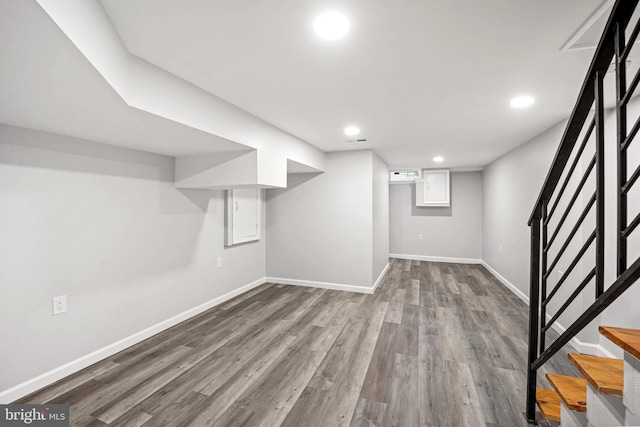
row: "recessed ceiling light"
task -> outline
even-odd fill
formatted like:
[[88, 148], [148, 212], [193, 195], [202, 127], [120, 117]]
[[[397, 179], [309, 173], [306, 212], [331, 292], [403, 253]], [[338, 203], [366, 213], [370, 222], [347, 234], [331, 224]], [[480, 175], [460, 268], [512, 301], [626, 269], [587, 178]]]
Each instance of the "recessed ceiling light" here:
[[534, 98], [530, 96], [518, 96], [520, 97], [513, 98], [510, 103], [511, 107], [514, 108], [523, 108], [532, 105], [534, 102]]
[[358, 127], [354, 126], [349, 126], [345, 128], [344, 132], [346, 135], [353, 136], [357, 135], [360, 133], [360, 129]]
[[345, 16], [337, 12], [328, 12], [318, 16], [314, 22], [314, 29], [319, 37], [329, 40], [336, 40], [342, 38], [348, 31], [350, 26], [349, 21]]
[[441, 156], [437, 156], [433, 158], [433, 161], [439, 163], [444, 161], [444, 158]]

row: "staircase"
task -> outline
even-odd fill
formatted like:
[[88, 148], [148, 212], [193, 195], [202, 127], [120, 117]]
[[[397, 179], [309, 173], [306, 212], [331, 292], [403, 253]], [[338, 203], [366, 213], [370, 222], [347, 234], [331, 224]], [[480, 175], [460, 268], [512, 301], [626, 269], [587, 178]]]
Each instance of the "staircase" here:
[[564, 427], [640, 426], [640, 343], [640, 330], [635, 330], [600, 326], [600, 333], [625, 350], [624, 360], [570, 353], [569, 358], [584, 377], [580, 378], [551, 374], [547, 374], [547, 380], [554, 390], [537, 388], [537, 404], [545, 419], [555, 423], [560, 423]]
[[[569, 359], [582, 377], [573, 377], [549, 373], [544, 376], [549, 387], [539, 389], [538, 371], [560, 350], [590, 324], [600, 324], [599, 316], [635, 284], [640, 277], [640, 243], [629, 244], [630, 237], [640, 224], [638, 185], [632, 198], [634, 185], [640, 180], [640, 156], [635, 138], [640, 131], [640, 104], [631, 101], [640, 85], [640, 69], [628, 81], [627, 74], [629, 59], [640, 54], [640, 19], [636, 10], [639, 0], [616, 0], [613, 7], [557, 151], [528, 223], [531, 233], [529, 333], [525, 417], [530, 424], [537, 424], [536, 406], [545, 419], [563, 426], [640, 426], [640, 330], [600, 326], [599, 333], [625, 351], [623, 360], [583, 354], [570, 354]], [[553, 342], [547, 342], [547, 332], [561, 319], [564, 325], [567, 317], [573, 317], [571, 322]], [[607, 118], [606, 107], [615, 111], [615, 117]], [[605, 132], [605, 124], [616, 132]], [[610, 207], [615, 207], [615, 216], [611, 212]], [[605, 198], [609, 207], [605, 210]]]

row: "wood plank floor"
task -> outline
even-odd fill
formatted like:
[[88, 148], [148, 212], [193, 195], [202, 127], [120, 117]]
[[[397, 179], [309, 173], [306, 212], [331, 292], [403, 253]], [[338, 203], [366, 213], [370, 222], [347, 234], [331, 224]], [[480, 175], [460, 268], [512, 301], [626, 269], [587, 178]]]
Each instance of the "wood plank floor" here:
[[[524, 419], [527, 307], [481, 266], [393, 260], [388, 275], [373, 295], [272, 284], [265, 284], [20, 400], [19, 403], [70, 403], [72, 425], [85, 426], [328, 426], [526, 426]], [[573, 375], [577, 373], [563, 352], [550, 361], [551, 372]]]

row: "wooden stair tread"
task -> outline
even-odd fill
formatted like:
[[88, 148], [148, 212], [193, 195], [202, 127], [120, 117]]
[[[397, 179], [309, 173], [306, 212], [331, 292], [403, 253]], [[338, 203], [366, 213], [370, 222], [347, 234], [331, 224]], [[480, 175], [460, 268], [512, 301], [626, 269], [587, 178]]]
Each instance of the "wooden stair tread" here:
[[623, 396], [624, 380], [624, 364], [623, 360], [595, 356], [582, 354], [569, 354], [568, 357], [594, 388], [600, 393], [619, 396]]
[[599, 329], [600, 333], [614, 343], [635, 357], [640, 359], [640, 330], [635, 329], [600, 326]]
[[551, 390], [538, 388], [536, 391], [536, 397], [538, 406], [545, 419], [556, 422], [560, 423], [560, 397], [555, 391]]
[[553, 374], [547, 374], [546, 377], [549, 382], [565, 404], [570, 409], [579, 412], [586, 412], [587, 379], [579, 378]]

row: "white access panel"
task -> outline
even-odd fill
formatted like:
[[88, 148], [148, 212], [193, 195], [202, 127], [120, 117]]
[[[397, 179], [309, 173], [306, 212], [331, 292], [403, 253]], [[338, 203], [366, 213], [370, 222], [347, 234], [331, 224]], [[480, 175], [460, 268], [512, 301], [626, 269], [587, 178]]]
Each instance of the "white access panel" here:
[[447, 192], [447, 171], [442, 172], [433, 172], [427, 173], [426, 178], [425, 199], [425, 203], [445, 203], [448, 201]]
[[416, 180], [416, 206], [445, 207], [450, 206], [450, 175], [449, 170], [423, 170], [423, 180]]
[[261, 189], [237, 189], [235, 190], [227, 190], [226, 213], [226, 234], [225, 245], [230, 246], [251, 241], [255, 241], [260, 239], [260, 219]]

